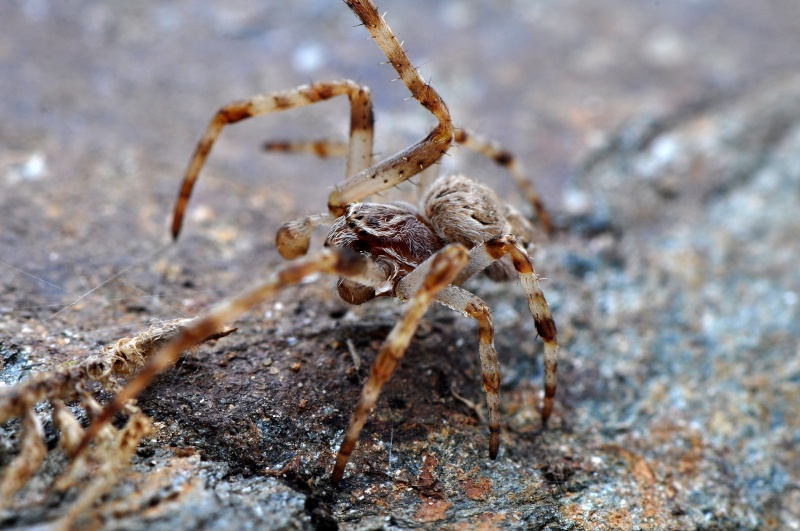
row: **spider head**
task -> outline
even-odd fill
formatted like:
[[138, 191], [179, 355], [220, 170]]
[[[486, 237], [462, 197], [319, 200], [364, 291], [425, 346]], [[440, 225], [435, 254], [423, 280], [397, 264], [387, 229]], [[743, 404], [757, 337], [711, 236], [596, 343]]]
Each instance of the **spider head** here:
[[365, 203], [353, 203], [348, 206], [343, 217], [348, 228], [358, 237], [366, 241], [371, 239], [380, 238], [387, 228], [388, 230], [387, 221], [393, 214], [383, 207], [388, 205], [380, 205]]
[[348, 205], [344, 216], [338, 218], [332, 227], [325, 244], [332, 247], [343, 247], [358, 252], [371, 254], [374, 258], [383, 257], [400, 264], [401, 269], [412, 269], [444, 245], [414, 206], [400, 202], [391, 204], [355, 203]]
[[442, 242], [413, 206], [402, 203], [386, 204], [364, 203], [352, 203], [346, 209], [345, 214], [334, 221], [325, 243], [326, 247], [343, 248], [368, 256], [385, 271], [386, 277], [385, 283], [375, 289], [357, 284], [348, 280], [339, 280], [339, 294], [345, 301], [355, 304], [359, 304], [376, 296], [391, 295], [396, 282], [443, 246]]

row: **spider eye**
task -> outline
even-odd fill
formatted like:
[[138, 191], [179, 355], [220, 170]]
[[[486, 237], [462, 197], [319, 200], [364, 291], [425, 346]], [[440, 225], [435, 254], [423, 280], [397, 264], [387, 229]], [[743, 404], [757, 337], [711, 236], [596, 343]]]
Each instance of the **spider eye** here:
[[352, 220], [351, 219], [348, 223], [348, 225], [350, 228], [354, 228], [356, 227], [356, 223]]

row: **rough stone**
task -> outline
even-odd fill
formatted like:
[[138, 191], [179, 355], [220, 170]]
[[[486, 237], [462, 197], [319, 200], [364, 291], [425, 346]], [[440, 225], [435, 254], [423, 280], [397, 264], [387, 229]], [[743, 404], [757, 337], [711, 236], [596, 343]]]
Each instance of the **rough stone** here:
[[[796, 1], [780, 0], [767, 9], [747, 1], [646, 4], [615, 1], [601, 7], [579, 2], [512, 2], [506, 5], [417, 1], [379, 5], [450, 106], [458, 123], [498, 138], [525, 163], [555, 214], [560, 230], [537, 243], [536, 264], [558, 326], [562, 351], [556, 409], [546, 430], [538, 420], [541, 348], [519, 286], [478, 281], [471, 286], [498, 313], [496, 342], [502, 363], [503, 434], [499, 459], [488, 460], [488, 432], [477, 412], [452, 394], [482, 404], [476, 325], [442, 308], [432, 309], [368, 421], [339, 490], [329, 484], [332, 461], [368, 366], [400, 311], [398, 301], [380, 301], [352, 309], [336, 298], [331, 278], [290, 288], [238, 323], [238, 333], [186, 355], [139, 397], [158, 430], [140, 448], [123, 480], [79, 522], [107, 529], [361, 529], [437, 528], [454, 529], [790, 529], [800, 527], [800, 391], [800, 289], [798, 209], [800, 198], [800, 92]], [[424, 136], [430, 124], [389, 71], [343, 4], [310, 1], [267, 5], [254, 1], [168, 4], [146, 0], [134, 4], [9, 2], [0, 5], [8, 30], [0, 34], [0, 367], [3, 386], [79, 357], [161, 319], [191, 315], [241, 289], [281, 262], [271, 241], [279, 224], [291, 216], [324, 209], [326, 191], [343, 173], [343, 162], [257, 154], [264, 139], [344, 136], [345, 104], [268, 117], [226, 130], [203, 175], [180, 242], [167, 245], [166, 218], [186, 161], [207, 119], [223, 102], [316, 79], [351, 77], [371, 86], [376, 98], [378, 152], [385, 154]], [[35, 528], [64, 515], [81, 490], [54, 493], [51, 483], [66, 466], [45, 404], [39, 406], [49, 453], [40, 471], [0, 515], [1, 528]], [[455, 150], [445, 169], [468, 169], [515, 202], [513, 186], [500, 169]], [[19, 422], [0, 425], [0, 467], [16, 453]], [[347, 341], [362, 359], [356, 368]]]

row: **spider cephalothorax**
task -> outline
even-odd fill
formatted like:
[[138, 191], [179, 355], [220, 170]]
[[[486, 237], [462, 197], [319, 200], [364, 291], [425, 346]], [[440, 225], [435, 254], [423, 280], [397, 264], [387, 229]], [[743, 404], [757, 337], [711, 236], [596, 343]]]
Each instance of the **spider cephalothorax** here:
[[[372, 161], [373, 115], [370, 90], [348, 79], [319, 82], [284, 91], [259, 95], [224, 106], [215, 114], [192, 156], [175, 207], [172, 229], [174, 238], [179, 233], [192, 188], [213, 144], [225, 125], [267, 113], [286, 110], [344, 95], [350, 100], [350, 143], [345, 147], [333, 142], [270, 143], [272, 150], [347, 154], [346, 178], [330, 193], [327, 212], [286, 222], [277, 233], [276, 246], [283, 258], [296, 260], [272, 273], [266, 281], [212, 308], [155, 355], [147, 366], [123, 389], [89, 429], [77, 451], [81, 451], [106, 421], [153, 379], [155, 374], [173, 364], [182, 351], [192, 346], [282, 288], [319, 272], [339, 276], [338, 291], [343, 300], [357, 305], [379, 296], [395, 296], [407, 302], [404, 311], [381, 347], [342, 442], [332, 474], [333, 482], [339, 481], [365, 421], [381, 389], [403, 355], [425, 310], [435, 300], [477, 321], [483, 387], [487, 395], [490, 457], [497, 457], [500, 428], [499, 369], [493, 339], [494, 331], [489, 309], [480, 298], [460, 286], [481, 271], [498, 281], [518, 276], [539, 334], [544, 343], [545, 383], [541, 416], [544, 423], [551, 413], [556, 382], [557, 343], [555, 326], [524, 244], [532, 241], [533, 228], [518, 211], [499, 200], [489, 187], [457, 174], [437, 179], [426, 192], [418, 208], [406, 203], [368, 203], [363, 200], [411, 178], [437, 162], [454, 141], [487, 156], [511, 172], [536, 210], [538, 220], [545, 229], [550, 228], [547, 214], [510, 154], [493, 143], [465, 130], [454, 130], [445, 101], [421, 77], [370, 0], [344, 0], [374, 38], [415, 99], [436, 117], [438, 124], [421, 141], [382, 161]], [[326, 225], [331, 227], [323, 249], [306, 257], [313, 228]]]
[[[532, 231], [530, 224], [511, 207], [499, 201], [490, 188], [462, 175], [449, 175], [436, 180], [428, 190], [422, 202], [421, 211], [409, 203], [401, 202], [387, 203], [354, 203], [348, 206], [344, 215], [334, 221], [325, 242], [326, 247], [346, 249], [368, 255], [386, 271], [386, 286], [382, 289], [375, 289], [341, 278], [338, 285], [340, 297], [352, 304], [360, 304], [377, 296], [394, 295], [393, 287], [398, 280], [413, 270], [447, 243], [458, 243], [470, 248], [504, 234], [515, 234], [522, 243]], [[483, 272], [495, 280], [512, 279], [516, 272], [509, 259], [503, 258], [488, 266]]]
[[412, 205], [403, 203], [386, 204], [368, 203], [355, 203], [348, 206], [345, 214], [334, 221], [325, 242], [325, 246], [336, 249], [345, 249], [369, 256], [381, 269], [385, 275], [385, 280], [382, 286], [372, 287], [362, 285], [345, 278], [340, 278], [337, 286], [340, 297], [350, 304], [361, 304], [377, 296], [394, 296], [394, 287], [398, 280], [418, 267], [422, 262], [444, 246], [443, 242]]

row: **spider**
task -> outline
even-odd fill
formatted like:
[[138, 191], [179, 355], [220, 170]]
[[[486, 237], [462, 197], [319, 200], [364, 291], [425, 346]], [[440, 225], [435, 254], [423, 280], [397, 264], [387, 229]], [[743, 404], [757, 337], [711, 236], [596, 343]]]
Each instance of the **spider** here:
[[[364, 424], [384, 384], [400, 361], [426, 309], [434, 300], [477, 321], [482, 379], [487, 399], [490, 458], [497, 458], [500, 440], [499, 368], [493, 340], [493, 325], [489, 309], [481, 299], [460, 286], [467, 280], [484, 271], [496, 281], [519, 275], [539, 335], [544, 343], [544, 402], [540, 413], [544, 425], [551, 413], [556, 385], [557, 344], [556, 328], [523, 242], [529, 238], [533, 228], [517, 211], [501, 202], [490, 188], [459, 174], [438, 178], [426, 192], [419, 209], [407, 203], [384, 204], [361, 202], [367, 197], [397, 185], [437, 162], [454, 140], [489, 157], [520, 176], [512, 157], [493, 143], [465, 131], [454, 131], [448, 108], [438, 93], [421, 78], [371, 0], [344, 0], [368, 30], [415, 99], [439, 121], [425, 139], [382, 161], [372, 164], [373, 113], [369, 89], [349, 80], [319, 82], [285, 91], [259, 95], [224, 106], [215, 114], [190, 160], [174, 210], [172, 234], [178, 236], [193, 185], [215, 141], [225, 125], [267, 113], [294, 108], [346, 94], [351, 105], [350, 140], [347, 150], [346, 179], [330, 193], [327, 212], [286, 222], [277, 233], [276, 244], [281, 256], [292, 261], [271, 274], [267, 280], [212, 308], [155, 355], [144, 369], [121, 390], [88, 430], [76, 453], [80, 452], [108, 419], [141, 391], [157, 373], [173, 365], [181, 353], [287, 285], [294, 284], [317, 272], [338, 276], [338, 294], [347, 302], [358, 305], [379, 296], [395, 296], [408, 303], [379, 350], [338, 452], [331, 479], [338, 484]], [[331, 226], [323, 250], [307, 255], [311, 231], [322, 224]], [[547, 228], [548, 219], [532, 188], [523, 188], [537, 209], [540, 222]], [[324, 142], [316, 146], [321, 153], [336, 151], [334, 144]]]

